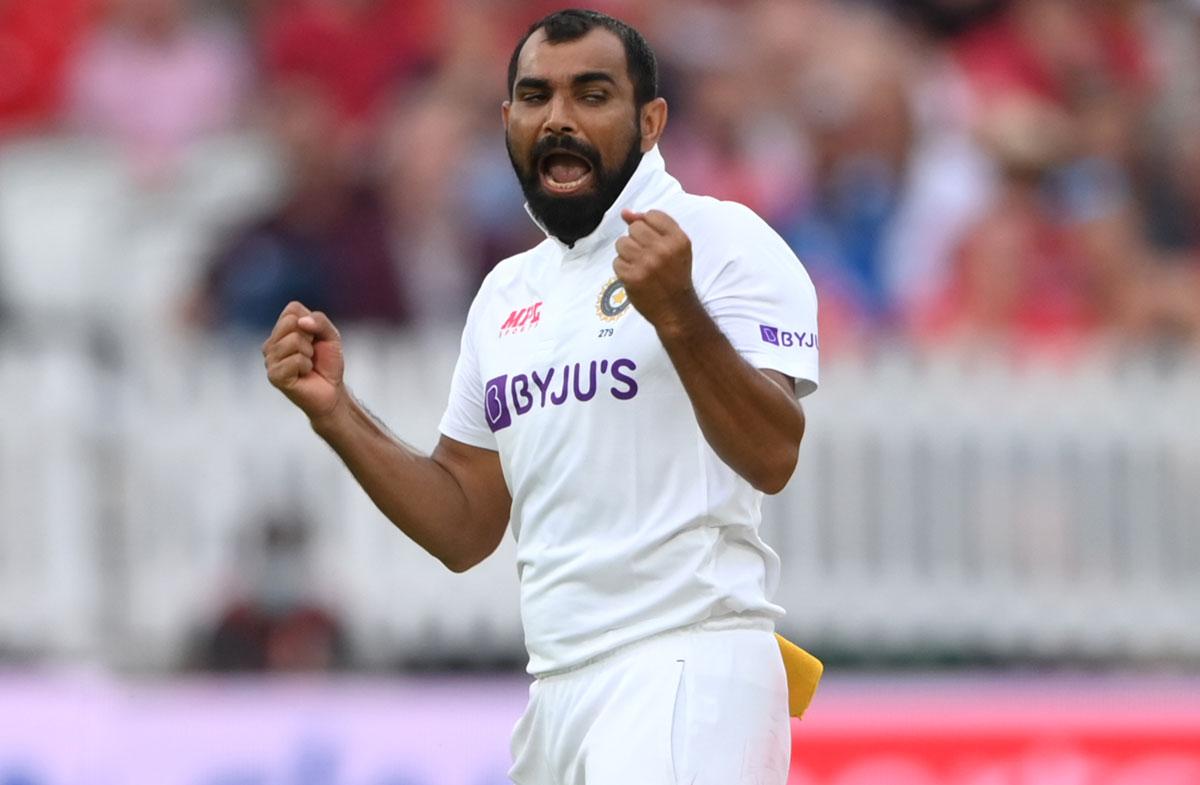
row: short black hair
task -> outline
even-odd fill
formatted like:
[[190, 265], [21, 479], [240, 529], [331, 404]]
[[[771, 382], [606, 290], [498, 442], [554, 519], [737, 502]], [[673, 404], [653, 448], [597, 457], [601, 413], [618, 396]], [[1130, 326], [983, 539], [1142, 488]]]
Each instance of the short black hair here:
[[642, 34], [624, 22], [601, 12], [579, 9], [566, 9], [551, 14], [534, 23], [517, 44], [510, 59], [508, 71], [508, 94], [511, 99], [515, 83], [519, 55], [526, 42], [538, 29], [544, 29], [547, 41], [553, 44], [577, 40], [598, 27], [614, 33], [622, 42], [626, 56], [628, 72], [634, 87], [635, 102], [638, 109], [658, 96], [658, 70], [656, 57]]

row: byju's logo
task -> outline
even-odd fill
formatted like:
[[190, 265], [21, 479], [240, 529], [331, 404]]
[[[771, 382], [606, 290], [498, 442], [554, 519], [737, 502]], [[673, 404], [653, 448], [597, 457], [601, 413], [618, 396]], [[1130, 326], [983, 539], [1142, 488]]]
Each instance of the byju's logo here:
[[490, 429], [494, 432], [511, 425], [512, 417], [507, 404], [507, 374], [490, 380], [487, 384], [485, 390], [485, 415]]
[[760, 324], [760, 334], [763, 341], [769, 344], [781, 347], [814, 348], [819, 349], [819, 340], [816, 332], [800, 332], [785, 330], [772, 326]]
[[489, 380], [485, 385], [484, 398], [485, 417], [490, 429], [495, 432], [511, 426], [515, 416], [525, 415], [535, 407], [559, 406], [571, 399], [586, 403], [597, 396], [607, 375], [611, 381], [606, 392], [618, 401], [630, 400], [638, 394], [638, 384], [631, 374], [637, 367], [633, 359], [621, 358], [614, 360], [594, 360], [586, 364], [576, 363], [526, 374], [502, 375]]

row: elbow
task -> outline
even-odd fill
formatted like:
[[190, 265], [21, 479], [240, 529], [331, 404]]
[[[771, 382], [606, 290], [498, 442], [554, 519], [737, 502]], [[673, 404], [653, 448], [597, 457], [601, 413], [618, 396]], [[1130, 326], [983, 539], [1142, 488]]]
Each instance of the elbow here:
[[753, 476], [746, 476], [748, 480], [756, 490], [768, 495], [775, 495], [782, 491], [789, 483], [797, 466], [800, 446], [806, 430], [806, 418], [803, 410], [798, 403], [794, 402], [794, 417], [786, 419], [786, 424], [776, 438], [772, 447], [758, 452], [759, 462]]
[[763, 451], [763, 457], [755, 477], [748, 478], [755, 489], [767, 495], [775, 495], [782, 491], [789, 483], [795, 471], [798, 461], [799, 450], [806, 428], [806, 420], [802, 409], [798, 405], [796, 409], [798, 416], [788, 433], [773, 450]]
[[787, 483], [787, 479], [781, 480], [772, 478], [754, 483], [754, 487], [759, 491], [766, 495], [775, 495], [782, 491]]
[[439, 560], [453, 573], [463, 573], [477, 565], [490, 556], [497, 548], [504, 529], [500, 528], [495, 531], [466, 542], [460, 542], [453, 552], [438, 555]]
[[798, 459], [798, 444], [780, 450], [763, 462], [755, 472], [753, 476], [747, 478], [755, 489], [767, 495], [776, 495], [786, 487], [794, 473]]
[[473, 555], [456, 555], [439, 557], [444, 566], [452, 572], [458, 574], [464, 573], [481, 562], [484, 557], [476, 557]]
[[765, 472], [751, 480], [751, 483], [755, 489], [767, 495], [775, 495], [782, 491], [787, 485], [791, 477], [791, 471], [785, 472], [775, 472], [767, 473]]
[[439, 560], [452, 572], [462, 574], [480, 563], [494, 551], [495, 547], [484, 547], [479, 543], [472, 543], [465, 547], [457, 548], [456, 552], [438, 556]]

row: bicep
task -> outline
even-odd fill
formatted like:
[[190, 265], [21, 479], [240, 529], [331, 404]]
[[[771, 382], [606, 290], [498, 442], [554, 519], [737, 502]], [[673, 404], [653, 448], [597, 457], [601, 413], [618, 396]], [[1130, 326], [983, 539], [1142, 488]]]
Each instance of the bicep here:
[[487, 539], [495, 546], [501, 539], [508, 522], [512, 502], [497, 451], [470, 445], [443, 435], [432, 453], [432, 459], [444, 468], [455, 480], [462, 492], [468, 507], [468, 513], [473, 523], [479, 526]]

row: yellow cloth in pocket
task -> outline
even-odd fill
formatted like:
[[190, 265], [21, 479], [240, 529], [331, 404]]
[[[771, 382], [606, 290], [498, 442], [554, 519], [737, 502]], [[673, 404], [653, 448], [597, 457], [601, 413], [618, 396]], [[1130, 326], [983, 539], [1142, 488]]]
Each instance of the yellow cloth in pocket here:
[[786, 672], [789, 701], [789, 715], [800, 719], [810, 704], [823, 673], [824, 667], [820, 660], [787, 639], [776, 634]]

